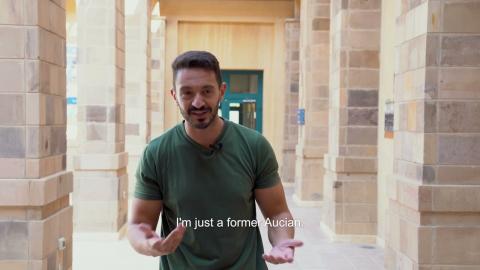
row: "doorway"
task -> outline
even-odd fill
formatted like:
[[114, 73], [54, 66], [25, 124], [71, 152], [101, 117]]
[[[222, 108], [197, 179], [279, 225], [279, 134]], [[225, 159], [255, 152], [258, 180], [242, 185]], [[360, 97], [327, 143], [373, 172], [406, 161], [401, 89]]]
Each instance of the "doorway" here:
[[261, 133], [262, 131], [262, 107], [263, 71], [228, 70], [224, 70], [221, 72], [223, 80], [227, 85], [227, 89], [219, 111], [220, 116], [231, 121], [253, 129]]

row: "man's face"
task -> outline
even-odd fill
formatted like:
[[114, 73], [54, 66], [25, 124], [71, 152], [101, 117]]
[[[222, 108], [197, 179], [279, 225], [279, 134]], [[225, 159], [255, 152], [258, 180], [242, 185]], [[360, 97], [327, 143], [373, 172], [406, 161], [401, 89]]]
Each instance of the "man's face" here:
[[184, 118], [192, 127], [199, 129], [205, 129], [214, 121], [217, 116], [220, 101], [221, 101], [225, 93], [226, 85], [222, 84], [219, 88], [214, 72], [199, 68], [193, 68], [191, 69], [182, 69], [177, 72], [177, 76], [175, 82], [175, 89], [171, 89], [171, 94], [177, 103]]

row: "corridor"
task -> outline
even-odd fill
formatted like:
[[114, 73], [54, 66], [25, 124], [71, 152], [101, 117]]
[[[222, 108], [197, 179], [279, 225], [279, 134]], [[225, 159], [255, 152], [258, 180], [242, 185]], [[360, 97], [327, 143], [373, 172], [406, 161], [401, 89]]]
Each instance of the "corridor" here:
[[[300, 220], [304, 226], [296, 229], [296, 239], [304, 240], [304, 247], [297, 249], [294, 263], [282, 265], [269, 265], [269, 270], [379, 270], [383, 269], [383, 250], [376, 246], [331, 242], [319, 226], [318, 218], [321, 214], [321, 208], [296, 206], [292, 200], [293, 188], [286, 188], [286, 192], [289, 206], [295, 219]], [[137, 254], [130, 246], [127, 240], [100, 239], [94, 240], [74, 233], [73, 260], [73, 270], [102, 270], [106, 269], [127, 270], [149, 270], [158, 269], [158, 258], [151, 258]], [[265, 227], [261, 228], [264, 245], [268, 251], [269, 244]]]

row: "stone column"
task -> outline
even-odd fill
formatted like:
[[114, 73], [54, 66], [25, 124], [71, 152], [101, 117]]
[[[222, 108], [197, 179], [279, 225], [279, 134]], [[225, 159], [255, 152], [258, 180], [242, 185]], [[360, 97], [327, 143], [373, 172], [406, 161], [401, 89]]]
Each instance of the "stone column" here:
[[299, 83], [299, 49], [300, 27], [300, 23], [298, 19], [293, 19], [289, 20], [286, 20], [285, 27], [286, 53], [286, 71], [285, 94], [285, 115], [284, 119], [285, 123], [284, 127], [283, 158], [281, 172], [281, 178], [284, 183], [293, 184], [295, 179], [295, 164], [296, 160], [295, 149], [298, 142], [298, 131], [297, 116]]
[[126, 4], [125, 18], [126, 58], [125, 75], [126, 85], [125, 89], [126, 93], [125, 115], [126, 125], [125, 123], [126, 150], [129, 154], [129, 163], [128, 167], [129, 181], [129, 193], [133, 194], [135, 179], [135, 173], [138, 163], [139, 157], [150, 140], [150, 115], [149, 111], [151, 94], [150, 81], [151, 62], [150, 43], [150, 30], [151, 10], [150, 1], [135, 1], [136, 5]]
[[377, 168], [377, 122], [379, 75], [379, 43], [380, 15], [381, 11], [380, 0], [332, 1], [330, 89], [329, 150], [325, 156], [324, 209], [323, 226], [337, 239], [345, 238], [349, 240], [375, 242], [377, 215], [377, 178], [376, 174]]
[[398, 60], [395, 73], [395, 87], [396, 123], [394, 159], [394, 182], [390, 189], [389, 230], [387, 235], [386, 252], [387, 269], [480, 269], [480, 52], [480, 2], [475, 0], [459, 1], [430, 1], [416, 2], [398, 1], [396, 52]]
[[328, 134], [328, 112], [329, 56], [330, 0], [306, 0], [301, 2], [300, 29], [300, 74], [299, 107], [305, 109], [305, 124], [299, 127], [298, 134], [298, 143], [296, 147], [295, 192], [294, 197], [297, 202], [319, 202], [323, 196], [323, 155], [327, 152]]
[[127, 203], [128, 177], [126, 171], [128, 156], [125, 150], [124, 117], [125, 104], [124, 75], [125, 58], [124, 13], [124, 1], [90, 0], [77, 1], [78, 35], [78, 51], [79, 55], [78, 72], [78, 135], [79, 153], [74, 159], [75, 192], [73, 198], [75, 208], [74, 219], [75, 231], [80, 232], [118, 232], [127, 221]]
[[0, 269], [71, 269], [72, 261], [72, 208], [69, 203], [69, 195], [72, 191], [73, 181], [71, 172], [66, 172], [66, 116], [65, 41], [66, 37], [65, 24], [65, 9], [63, 1], [40, 1], [33, 4], [27, 1], [7, 0], [0, 2], [0, 237]]
[[164, 131], [164, 106], [165, 90], [165, 64], [166, 66], [165, 57], [165, 17], [160, 17], [156, 16], [152, 18], [151, 49], [151, 105], [150, 109], [151, 121], [151, 139], [161, 135]]

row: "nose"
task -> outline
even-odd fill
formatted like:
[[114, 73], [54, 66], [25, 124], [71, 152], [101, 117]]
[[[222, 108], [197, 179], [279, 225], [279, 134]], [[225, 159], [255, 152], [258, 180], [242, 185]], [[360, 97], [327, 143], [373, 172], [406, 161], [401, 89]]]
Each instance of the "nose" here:
[[196, 94], [192, 102], [192, 106], [196, 108], [201, 108], [205, 106], [205, 103], [202, 96], [200, 94]]

